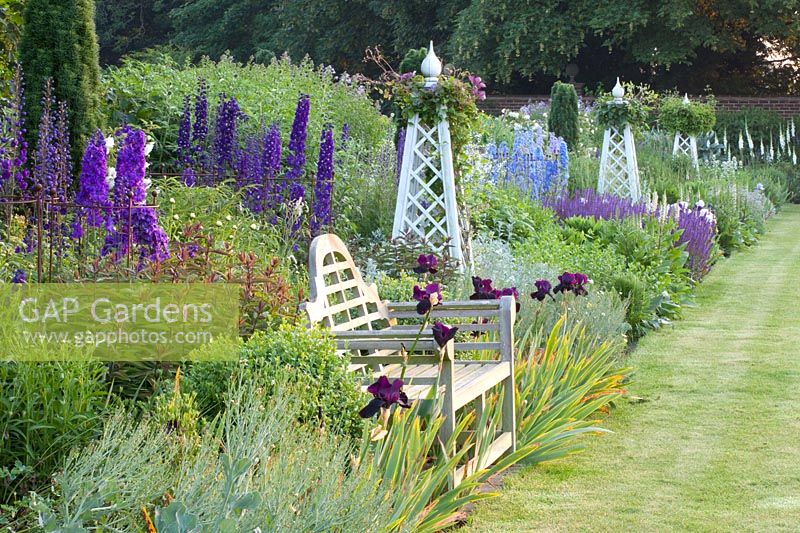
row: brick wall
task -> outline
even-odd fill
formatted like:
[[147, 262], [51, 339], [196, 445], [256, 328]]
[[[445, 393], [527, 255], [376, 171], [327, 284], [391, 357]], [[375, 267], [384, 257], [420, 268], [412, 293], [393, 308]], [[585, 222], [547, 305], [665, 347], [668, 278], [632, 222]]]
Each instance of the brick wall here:
[[[728, 96], [717, 96], [717, 109], [733, 111], [748, 107], [759, 107], [772, 110], [784, 117], [800, 116], [800, 97], [750, 97]], [[500, 96], [487, 96], [486, 100], [479, 103], [479, 107], [484, 111], [490, 114], [499, 114], [502, 109], [516, 110], [526, 104], [549, 100], [549, 95], [502, 95]], [[584, 101], [591, 101], [592, 97], [584, 97]]]

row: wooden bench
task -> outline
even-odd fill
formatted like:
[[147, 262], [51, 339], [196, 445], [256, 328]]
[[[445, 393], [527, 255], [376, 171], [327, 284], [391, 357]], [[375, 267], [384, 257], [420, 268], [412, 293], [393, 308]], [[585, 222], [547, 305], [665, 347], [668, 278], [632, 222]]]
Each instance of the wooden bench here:
[[[491, 339], [466, 342], [449, 342], [441, 350], [434, 340], [430, 324], [422, 334], [413, 353], [409, 353], [403, 388], [411, 401], [422, 401], [429, 396], [430, 388], [438, 382], [444, 420], [440, 436], [445, 443], [455, 430], [457, 410], [473, 404], [479, 419], [485, 407], [486, 393], [499, 385], [504, 390], [501, 428], [479, 462], [473, 458], [453, 477], [456, 485], [465, 475], [490, 464], [503, 454], [516, 449], [514, 390], [514, 345], [513, 328], [517, 304], [511, 295], [495, 300], [461, 301], [444, 302], [435, 307], [431, 315], [432, 319], [445, 319], [448, 326], [458, 326], [460, 332], [477, 332]], [[392, 379], [400, 377], [403, 360], [400, 349], [410, 350], [419, 331], [420, 325], [398, 325], [398, 319], [420, 318], [416, 311], [416, 303], [391, 303], [380, 299], [375, 285], [367, 285], [343, 242], [336, 235], [328, 234], [315, 237], [310, 249], [310, 299], [304, 306], [311, 324], [321, 324], [334, 332], [338, 349], [351, 353], [350, 370], [365, 373], [365, 386], [382, 374]], [[497, 359], [458, 360], [454, 357], [457, 352], [488, 352], [499, 354]]]

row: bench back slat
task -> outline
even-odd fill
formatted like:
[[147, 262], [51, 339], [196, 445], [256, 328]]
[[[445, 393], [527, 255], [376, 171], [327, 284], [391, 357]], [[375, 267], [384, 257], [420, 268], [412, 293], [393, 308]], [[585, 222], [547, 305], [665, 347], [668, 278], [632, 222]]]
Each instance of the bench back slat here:
[[387, 304], [379, 298], [376, 286], [366, 284], [344, 243], [335, 234], [323, 234], [313, 240], [310, 250], [310, 299], [305, 308], [311, 323], [320, 323], [334, 331], [346, 331], [358, 329], [379, 329], [388, 324], [393, 326], [394, 320], [390, 319]]

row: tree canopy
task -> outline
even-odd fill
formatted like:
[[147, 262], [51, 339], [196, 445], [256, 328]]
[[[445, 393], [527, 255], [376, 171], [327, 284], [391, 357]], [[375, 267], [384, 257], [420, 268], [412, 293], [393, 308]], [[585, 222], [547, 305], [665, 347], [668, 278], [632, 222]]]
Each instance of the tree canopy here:
[[662, 88], [676, 87], [696, 93], [708, 86], [718, 93], [779, 92], [799, 92], [797, 62], [800, 55], [800, 2], [793, 0], [667, 0], [663, 2], [591, 0], [532, 0], [525, 2], [506, 0], [463, 0], [390, 2], [383, 0], [198, 0], [187, 2], [176, 0], [98, 0], [98, 24], [104, 61], [117, 61], [122, 54], [157, 45], [171, 44], [196, 58], [202, 55], [217, 57], [227, 50], [240, 60], [266, 61], [287, 51], [297, 59], [308, 53], [314, 60], [353, 72], [365, 69], [362, 59], [366, 47], [379, 45], [390, 58], [399, 61], [409, 49], [423, 46], [432, 38], [447, 61], [472, 70], [495, 83], [493, 89], [527, 91], [547, 91], [553, 80], [563, 76], [566, 65], [574, 62], [580, 69], [577, 79], [591, 86], [611, 82], [616, 75]]

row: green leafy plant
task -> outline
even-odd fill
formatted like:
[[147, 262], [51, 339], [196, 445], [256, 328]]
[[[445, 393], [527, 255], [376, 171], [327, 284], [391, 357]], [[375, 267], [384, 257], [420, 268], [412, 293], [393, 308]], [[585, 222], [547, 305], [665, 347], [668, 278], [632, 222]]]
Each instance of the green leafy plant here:
[[713, 98], [704, 102], [684, 102], [681, 98], [674, 96], [663, 98], [660, 106], [658, 121], [660, 126], [665, 130], [672, 133], [681, 133], [685, 135], [695, 136], [712, 130], [716, 122], [716, 117], [714, 111], [715, 104]]
[[577, 94], [573, 85], [568, 83], [564, 83], [557, 81], [553, 86], [551, 90], [550, 103], [550, 113], [548, 117], [548, 128], [550, 132], [563, 138], [567, 143], [570, 149], [574, 150], [578, 147], [579, 135], [579, 120], [578, 99]]

